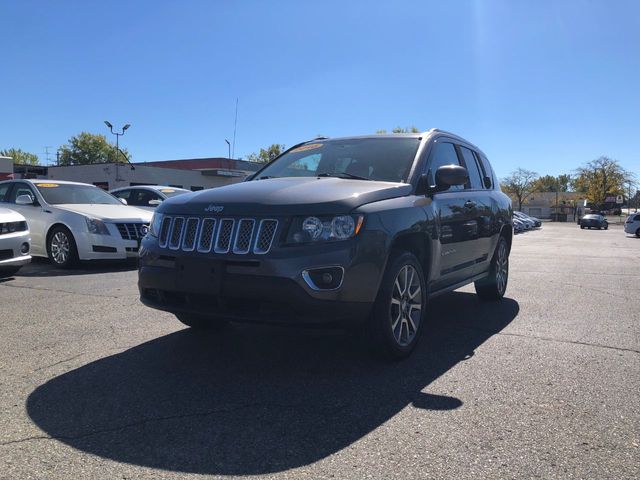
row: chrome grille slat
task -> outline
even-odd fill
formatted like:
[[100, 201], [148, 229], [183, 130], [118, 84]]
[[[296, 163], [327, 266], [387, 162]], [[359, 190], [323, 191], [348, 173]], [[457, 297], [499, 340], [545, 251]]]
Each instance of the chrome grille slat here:
[[169, 248], [175, 250], [179, 249], [182, 237], [185, 220], [184, 217], [176, 217], [173, 219], [169, 241]]
[[[195, 251], [202, 253], [207, 253], [244, 255], [251, 253], [259, 255], [264, 255], [270, 251], [276, 238], [279, 221], [275, 219], [235, 218], [189, 217], [166, 215], [163, 219], [158, 236], [158, 244], [160, 248], [168, 248], [172, 250]], [[143, 224], [135, 224], [127, 225], [117, 225], [123, 237], [138, 238], [142, 236], [141, 228]]]
[[197, 236], [199, 223], [199, 218], [191, 217], [187, 219], [185, 228], [184, 229], [184, 236], [182, 242], [182, 250], [187, 251], [192, 251], [195, 249], [195, 245]]
[[277, 229], [278, 221], [274, 219], [262, 219], [259, 225], [253, 250], [257, 254], [266, 254], [271, 248], [275, 235]]
[[220, 220], [219, 226], [214, 249], [214, 253], [228, 253], [231, 245], [231, 241], [234, 231], [235, 220], [227, 218]]
[[251, 240], [252, 240], [255, 223], [255, 219], [244, 218], [239, 221], [233, 248], [233, 253], [238, 254], [247, 254], [251, 247]]
[[167, 245], [170, 228], [172, 221], [172, 217], [165, 216], [162, 222], [159, 234], [159, 246], [164, 249]]
[[215, 218], [204, 218], [202, 222], [198, 244], [197, 251], [203, 253], [208, 253], [211, 249], [213, 242], [216, 224], [217, 223]]

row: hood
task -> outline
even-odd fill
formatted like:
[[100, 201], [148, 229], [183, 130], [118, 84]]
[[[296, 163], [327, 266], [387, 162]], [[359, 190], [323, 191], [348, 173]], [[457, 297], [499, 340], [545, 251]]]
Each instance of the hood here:
[[0, 223], [9, 222], [25, 221], [25, 217], [18, 212], [13, 210], [1, 207], [0, 208]]
[[158, 212], [178, 214], [205, 214], [210, 212], [214, 215], [242, 215], [265, 216], [291, 215], [347, 213], [364, 204], [408, 195], [412, 188], [410, 184], [330, 178], [305, 177], [297, 178], [288, 177], [244, 182], [194, 193], [177, 196], [166, 200], [158, 207]]
[[52, 207], [67, 211], [72, 212], [101, 220], [117, 222], [117, 221], [128, 222], [141, 221], [147, 223], [151, 222], [152, 212], [147, 211], [133, 207], [124, 205], [86, 204], [59, 204]]

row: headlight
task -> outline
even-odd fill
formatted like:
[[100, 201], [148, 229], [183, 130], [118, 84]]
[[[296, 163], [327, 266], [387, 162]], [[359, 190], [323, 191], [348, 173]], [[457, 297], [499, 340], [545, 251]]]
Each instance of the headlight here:
[[85, 217], [86, 222], [89, 232], [93, 234], [106, 235], [110, 235], [109, 231], [104, 222], [95, 218]]
[[363, 223], [364, 215], [339, 215], [337, 216], [318, 216], [301, 217], [295, 218], [291, 225], [287, 239], [287, 243], [291, 244], [308, 243], [312, 243], [324, 241], [333, 241], [346, 240], [353, 237], [359, 233]]
[[159, 236], [160, 229], [164, 215], [160, 213], [154, 212], [153, 215], [149, 228], [149, 234], [155, 237]]

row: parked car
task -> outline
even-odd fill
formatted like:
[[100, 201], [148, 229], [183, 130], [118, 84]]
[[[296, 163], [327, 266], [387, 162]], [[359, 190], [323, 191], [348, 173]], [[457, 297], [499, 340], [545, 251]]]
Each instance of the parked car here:
[[608, 230], [608, 222], [605, 217], [599, 214], [589, 214], [582, 217], [580, 221], [580, 228], [582, 229], [589, 228], [587, 229], [595, 228]]
[[141, 302], [153, 308], [172, 312], [183, 323], [194, 328], [211, 328], [228, 320], [273, 323], [282, 322], [349, 325], [356, 323], [366, 329], [376, 350], [394, 358], [407, 356], [414, 348], [424, 324], [427, 298], [473, 282], [481, 300], [498, 300], [505, 294], [513, 229], [511, 200], [503, 192], [487, 158], [480, 149], [458, 136], [435, 129], [421, 134], [385, 135], [315, 140], [295, 145], [242, 183], [170, 198], [157, 207], [148, 235], [143, 239], [140, 252], [139, 285]]
[[523, 213], [524, 212], [514, 211], [514, 216], [530, 224], [532, 228], [537, 228], [541, 227], [541, 220], [537, 218]]
[[117, 198], [95, 186], [87, 184], [54, 180], [11, 180], [0, 182], [0, 190], [5, 192], [0, 199], [0, 206], [5, 206], [17, 211], [25, 217], [29, 225], [32, 242], [32, 255], [48, 257], [55, 266], [65, 268], [73, 266], [77, 260], [104, 259], [123, 259], [137, 256], [139, 244], [153, 213], [124, 205]]
[[111, 190], [110, 193], [119, 198], [125, 200], [128, 205], [152, 211], [165, 200], [174, 196], [183, 194], [190, 193], [190, 190], [168, 186], [146, 185], [148, 186], [138, 186], [124, 187]]
[[[0, 278], [11, 276], [18, 272], [22, 266], [26, 265], [31, 261], [30, 250], [30, 234], [27, 222], [21, 214], [15, 211], [5, 208], [0, 208]], [[3, 195], [3, 189], [0, 184], [0, 199]]]
[[523, 233], [526, 229], [525, 223], [517, 217], [515, 215], [513, 218], [514, 233]]
[[629, 215], [626, 220], [624, 226], [624, 231], [629, 234], [634, 234], [638, 237], [640, 237], [640, 213], [634, 213], [636, 214]]

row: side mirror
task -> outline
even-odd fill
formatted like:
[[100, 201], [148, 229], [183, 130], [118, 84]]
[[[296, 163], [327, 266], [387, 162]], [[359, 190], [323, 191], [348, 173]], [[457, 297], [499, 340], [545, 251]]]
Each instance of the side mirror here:
[[154, 206], [155, 207], [161, 204], [162, 202], [162, 200], [156, 199], [152, 199], [148, 201], [148, 205], [150, 206]]
[[127, 205], [128, 205], [128, 203], [126, 199], [118, 197], [118, 199], [122, 204]]
[[18, 205], [34, 205], [35, 203], [34, 198], [30, 197], [32, 196], [27, 194], [22, 194], [17, 197], [15, 203]]
[[467, 183], [469, 178], [466, 168], [458, 165], [445, 165], [438, 168], [435, 175], [436, 187], [436, 191], [443, 191], [448, 189], [450, 186], [463, 185]]

